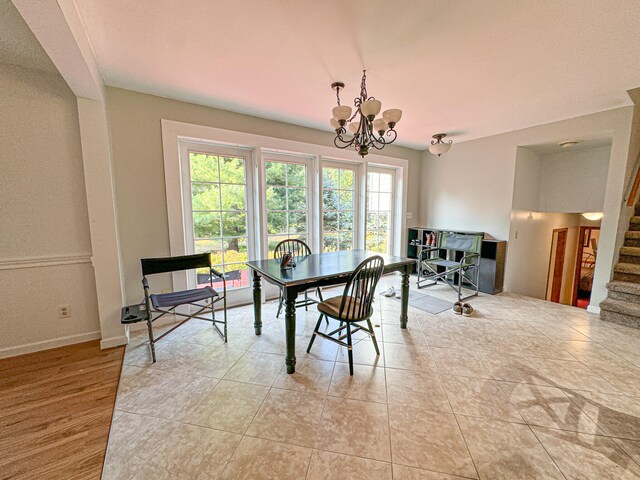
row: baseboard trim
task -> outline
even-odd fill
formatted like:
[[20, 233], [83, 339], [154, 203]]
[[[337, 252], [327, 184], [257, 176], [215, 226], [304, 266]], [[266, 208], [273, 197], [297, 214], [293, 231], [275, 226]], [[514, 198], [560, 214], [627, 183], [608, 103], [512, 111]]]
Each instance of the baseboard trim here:
[[588, 312], [596, 314], [600, 314], [601, 312], [600, 306], [590, 305], [586, 308]]
[[99, 339], [101, 338], [101, 332], [99, 331], [85, 333], [62, 337], [10, 347], [0, 349], [0, 358], [6, 358], [50, 349]]
[[116, 347], [128, 344], [128, 340], [129, 340], [127, 335], [120, 335], [122, 336], [113, 337], [101, 340], [100, 345], [101, 349], [107, 349]]

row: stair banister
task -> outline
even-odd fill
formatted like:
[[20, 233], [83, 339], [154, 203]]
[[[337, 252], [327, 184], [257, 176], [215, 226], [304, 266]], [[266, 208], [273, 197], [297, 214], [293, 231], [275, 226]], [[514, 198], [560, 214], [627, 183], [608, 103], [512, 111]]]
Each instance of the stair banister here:
[[[630, 207], [634, 205], [640, 188], [640, 152], [634, 166], [635, 176], [634, 178], [633, 174], [630, 180], [630, 188], [627, 189], [629, 193], [626, 200], [626, 204]], [[633, 179], [633, 183], [631, 183], [631, 179]]]

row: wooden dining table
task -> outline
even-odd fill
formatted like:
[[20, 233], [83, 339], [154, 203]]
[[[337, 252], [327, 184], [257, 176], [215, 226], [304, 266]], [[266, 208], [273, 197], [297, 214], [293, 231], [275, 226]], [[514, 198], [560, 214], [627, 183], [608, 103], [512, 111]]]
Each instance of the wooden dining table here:
[[280, 259], [269, 259], [246, 262], [253, 274], [253, 297], [255, 318], [254, 325], [256, 335], [262, 335], [262, 316], [261, 307], [262, 301], [261, 282], [262, 278], [282, 289], [285, 309], [286, 355], [285, 361], [288, 374], [295, 373], [296, 356], [295, 351], [296, 313], [296, 301], [298, 294], [317, 287], [332, 286], [346, 283], [352, 273], [362, 261], [372, 256], [379, 255], [385, 260], [383, 274], [399, 271], [401, 275], [401, 299], [400, 328], [406, 328], [408, 319], [409, 276], [416, 259], [413, 259], [383, 254], [365, 250], [345, 250], [294, 257], [295, 267], [285, 270], [280, 269]]

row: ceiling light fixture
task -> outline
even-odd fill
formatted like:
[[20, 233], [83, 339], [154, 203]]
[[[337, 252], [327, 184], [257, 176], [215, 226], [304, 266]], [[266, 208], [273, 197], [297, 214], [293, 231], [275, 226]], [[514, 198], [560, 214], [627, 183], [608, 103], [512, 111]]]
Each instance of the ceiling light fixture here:
[[338, 106], [333, 108], [333, 118], [330, 119], [330, 123], [336, 134], [334, 141], [335, 146], [342, 149], [350, 147], [354, 147], [358, 154], [364, 158], [372, 147], [381, 151], [386, 145], [393, 143], [398, 136], [394, 128], [401, 118], [403, 112], [399, 109], [390, 109], [383, 112], [381, 118], [375, 118], [381, 110], [381, 102], [373, 97], [368, 97], [366, 86], [366, 70], [363, 71], [360, 96], [354, 99], [355, 112], [352, 116], [352, 108], [348, 106], [341, 106], [339, 97], [340, 89], [344, 89], [345, 84], [341, 82], [334, 82], [331, 86], [336, 92]]
[[569, 148], [574, 146], [581, 142], [578, 141], [565, 141], [558, 144], [563, 148]]
[[429, 146], [429, 150], [431, 153], [440, 157], [443, 154], [448, 152], [452, 144], [452, 139], [447, 142], [443, 142], [442, 139], [447, 135], [443, 133], [433, 135], [434, 140], [431, 141], [431, 145]]
[[586, 212], [581, 214], [582, 216], [588, 220], [593, 221], [597, 221], [602, 219], [603, 217], [603, 213], [601, 212]]

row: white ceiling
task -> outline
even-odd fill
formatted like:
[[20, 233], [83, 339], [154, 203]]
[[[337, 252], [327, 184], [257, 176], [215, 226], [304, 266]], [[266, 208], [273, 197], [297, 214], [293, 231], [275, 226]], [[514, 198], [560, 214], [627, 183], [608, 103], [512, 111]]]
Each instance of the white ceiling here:
[[433, 133], [446, 132], [458, 142], [631, 104], [626, 90], [640, 86], [640, 0], [495, 0], [489, 1], [403, 0], [233, 0], [75, 0], [107, 84], [326, 130], [335, 98], [329, 84], [337, 80], [347, 83], [344, 100], [349, 101], [358, 93], [362, 67], [367, 67], [368, 92], [383, 101], [383, 108], [403, 108], [404, 116], [398, 127], [400, 144], [424, 149]]

